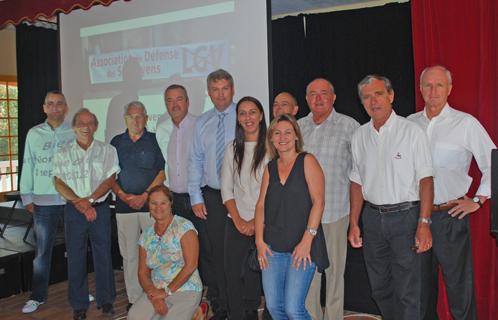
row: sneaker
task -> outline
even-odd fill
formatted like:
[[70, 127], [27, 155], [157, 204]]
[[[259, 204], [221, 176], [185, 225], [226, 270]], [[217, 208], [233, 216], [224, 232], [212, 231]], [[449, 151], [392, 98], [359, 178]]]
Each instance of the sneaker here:
[[85, 320], [86, 318], [86, 311], [84, 310], [75, 310], [73, 314], [73, 320]]
[[45, 303], [34, 300], [28, 300], [23, 307], [22, 310], [23, 313], [31, 313], [37, 310], [40, 305]]

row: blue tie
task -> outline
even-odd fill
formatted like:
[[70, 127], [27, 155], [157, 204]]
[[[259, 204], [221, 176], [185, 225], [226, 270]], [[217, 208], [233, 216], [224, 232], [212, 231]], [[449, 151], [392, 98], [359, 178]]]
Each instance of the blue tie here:
[[226, 115], [225, 113], [222, 113], [218, 114], [218, 123], [216, 137], [216, 166], [218, 177], [219, 179], [221, 175], [221, 169], [223, 161], [225, 145], [225, 132], [224, 119]]

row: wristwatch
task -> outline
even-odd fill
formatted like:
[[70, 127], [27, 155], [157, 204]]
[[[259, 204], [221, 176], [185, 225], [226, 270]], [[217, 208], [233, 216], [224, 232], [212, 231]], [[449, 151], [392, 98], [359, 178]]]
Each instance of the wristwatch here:
[[318, 229], [309, 227], [305, 230], [308, 232], [313, 236], [316, 236], [317, 234], [317, 230]]
[[89, 198], [88, 200], [90, 204], [94, 204], [95, 200], [93, 198]]
[[171, 296], [173, 293], [169, 287], [167, 287], [166, 286], [165, 291], [168, 296]]
[[473, 202], [478, 204], [481, 209], [483, 205], [481, 202], [479, 197], [475, 196], [472, 200]]
[[419, 223], [423, 223], [428, 224], [430, 225], [432, 222], [431, 218], [420, 217], [418, 221]]

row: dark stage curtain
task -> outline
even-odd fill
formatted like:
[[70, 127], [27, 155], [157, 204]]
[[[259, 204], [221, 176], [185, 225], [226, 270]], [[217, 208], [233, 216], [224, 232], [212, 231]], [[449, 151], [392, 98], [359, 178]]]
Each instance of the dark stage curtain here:
[[367, 122], [368, 118], [358, 98], [356, 85], [366, 74], [377, 73], [387, 76], [392, 81], [395, 92], [395, 109], [398, 114], [405, 116], [415, 111], [412, 42], [410, 4], [391, 4], [379, 7], [319, 14], [309, 14], [296, 17], [286, 17], [272, 22], [272, 35], [274, 95], [282, 91], [289, 91], [295, 95], [299, 103], [300, 110], [298, 116], [304, 116], [310, 112], [305, 101], [305, 87], [315, 77], [324, 77], [332, 81], [336, 89], [337, 99], [335, 106], [336, 110], [351, 116], [361, 123]]
[[[419, 0], [411, 2], [412, 12], [415, 68], [417, 76], [425, 66], [438, 63], [446, 66], [453, 72], [453, 89], [449, 100], [450, 104], [463, 111], [470, 113], [478, 118], [496, 143], [498, 136], [497, 128], [498, 92], [497, 88], [498, 78], [498, 2], [493, 0], [456, 1], [449, 0]], [[478, 319], [496, 319], [498, 314], [498, 249], [490, 233], [489, 200], [483, 208], [472, 215], [471, 222], [475, 277], [475, 287], [477, 299]], [[438, 310], [441, 319], [451, 319], [443, 293], [441, 289]], [[474, 178], [474, 182], [469, 194], [473, 196], [480, 179], [474, 163], [471, 172]], [[418, 109], [423, 108], [423, 102], [419, 94], [416, 99]]]
[[25, 140], [27, 132], [31, 127], [44, 121], [45, 115], [42, 108], [44, 97], [47, 91], [59, 89], [59, 72], [57, 31], [44, 28], [29, 26], [22, 24], [16, 27], [16, 39], [18, 86], [19, 93], [18, 97], [19, 111], [19, 161], [21, 169], [24, 150]]

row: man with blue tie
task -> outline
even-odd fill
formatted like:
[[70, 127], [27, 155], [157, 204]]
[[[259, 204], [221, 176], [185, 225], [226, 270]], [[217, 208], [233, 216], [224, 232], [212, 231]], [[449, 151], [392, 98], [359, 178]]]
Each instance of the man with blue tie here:
[[222, 200], [220, 190], [220, 174], [226, 145], [234, 139], [236, 119], [236, 107], [233, 102], [234, 90], [233, 78], [227, 71], [220, 69], [209, 74], [207, 78], [207, 85], [208, 93], [214, 106], [214, 108], [203, 113], [198, 119], [195, 126], [192, 149], [189, 165], [188, 190], [191, 199], [192, 209], [197, 217], [205, 220], [208, 244], [210, 248], [211, 264], [206, 272], [215, 275], [214, 285], [209, 286], [208, 294], [214, 314], [211, 320], [227, 319], [227, 299], [224, 269], [224, 232], [227, 216], [227, 212]]

